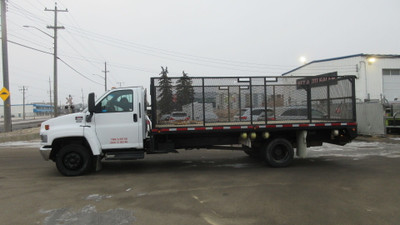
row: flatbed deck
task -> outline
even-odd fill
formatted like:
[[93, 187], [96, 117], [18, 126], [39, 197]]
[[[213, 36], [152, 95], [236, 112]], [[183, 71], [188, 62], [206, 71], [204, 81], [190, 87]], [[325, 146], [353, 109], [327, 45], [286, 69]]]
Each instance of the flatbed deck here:
[[289, 121], [268, 121], [268, 123], [267, 123], [260, 121], [255, 122], [251, 123], [247, 122], [217, 122], [207, 123], [203, 124], [203, 122], [190, 122], [174, 123], [158, 124], [154, 127], [157, 128], [180, 128], [201, 127], [207, 127], [228, 126], [260, 126], [265, 125], [265, 126], [269, 125], [290, 124], [306, 124], [327, 123], [346, 123], [350, 121], [334, 120], [311, 120], [313, 121], [307, 120], [291, 120]]

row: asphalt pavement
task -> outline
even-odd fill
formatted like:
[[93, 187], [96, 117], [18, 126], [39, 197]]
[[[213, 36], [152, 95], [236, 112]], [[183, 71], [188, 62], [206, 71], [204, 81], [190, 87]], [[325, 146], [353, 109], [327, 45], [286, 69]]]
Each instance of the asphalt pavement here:
[[206, 224], [210, 225], [263, 224], [400, 224], [400, 140], [395, 137], [384, 141], [372, 139], [354, 142], [346, 146], [326, 145], [310, 149], [307, 159], [295, 159], [291, 167], [278, 169], [265, 166], [263, 162], [249, 158], [243, 152], [235, 151], [203, 150], [182, 151], [178, 154], [150, 155], [143, 160], [133, 161], [113, 161], [103, 163], [102, 171], [79, 177], [63, 177], [57, 171], [53, 162], [43, 161], [38, 151], [38, 140], [27, 142], [11, 142], [0, 144], [0, 224], [40, 224], [49, 225], [96, 224], [100, 225], [117, 224]]

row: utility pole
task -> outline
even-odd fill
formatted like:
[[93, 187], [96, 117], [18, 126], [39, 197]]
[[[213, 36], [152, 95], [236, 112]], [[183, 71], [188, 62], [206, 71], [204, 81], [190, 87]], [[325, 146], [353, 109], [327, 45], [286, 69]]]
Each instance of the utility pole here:
[[54, 29], [54, 37], [53, 35], [54, 41], [54, 87], [54, 117], [57, 117], [58, 113], [58, 107], [57, 103], [58, 99], [58, 86], [57, 81], [58, 83], [57, 74], [57, 30], [60, 29], [64, 29], [64, 27], [62, 26], [57, 26], [57, 13], [60, 12], [68, 12], [68, 10], [67, 9], [63, 10], [58, 10], [57, 7], [57, 3], [55, 3], [55, 7], [54, 10], [45, 8], [45, 11], [50, 11], [54, 12], [54, 26], [47, 26], [47, 28], [52, 29]]
[[118, 87], [123, 87], [121, 86], [125, 83], [123, 82], [118, 82], [116, 83], [120, 86]]
[[111, 72], [107, 70], [107, 64], [105, 61], [105, 70], [101, 72], [104, 72], [105, 74], [105, 91], [107, 91], [107, 72]]
[[[5, 89], [9, 90], [9, 81], [8, 60], [8, 56], [7, 33], [6, 12], [6, 4], [5, 0], [1, 0], [1, 20], [2, 42], [2, 55], [3, 77], [3, 84]], [[8, 96], [8, 97], [4, 102], [4, 128], [5, 132], [9, 132], [12, 131], [11, 109], [11, 103], [10, 96]]]
[[51, 80], [49, 76], [49, 87], [50, 99], [50, 103], [49, 101], [50, 105], [52, 105], [52, 93], [51, 84]]
[[24, 116], [26, 115], [25, 112], [25, 95], [27, 90], [28, 90], [26, 86], [24, 86], [18, 90], [22, 91], [23, 95], [23, 119], [24, 121], [26, 117]]
[[84, 96], [83, 89], [81, 89], [82, 97], [82, 111], [85, 107], [84, 106]]

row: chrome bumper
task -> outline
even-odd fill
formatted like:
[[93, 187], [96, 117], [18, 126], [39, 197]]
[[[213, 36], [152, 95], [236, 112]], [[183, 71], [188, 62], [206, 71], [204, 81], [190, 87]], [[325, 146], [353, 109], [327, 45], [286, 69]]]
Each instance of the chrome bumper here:
[[52, 150], [53, 149], [49, 146], [43, 146], [39, 148], [41, 149], [40, 150], [41, 156], [42, 156], [44, 160], [48, 161], [50, 156], [50, 154]]

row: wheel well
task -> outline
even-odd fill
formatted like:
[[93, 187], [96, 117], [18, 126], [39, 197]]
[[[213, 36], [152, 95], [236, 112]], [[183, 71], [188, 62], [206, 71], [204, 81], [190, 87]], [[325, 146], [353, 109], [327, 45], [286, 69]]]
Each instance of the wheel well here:
[[84, 146], [92, 156], [92, 152], [89, 144], [85, 138], [81, 137], [69, 137], [67, 138], [63, 138], [55, 139], [52, 144], [52, 150], [50, 155], [50, 159], [54, 161], [58, 152], [65, 146], [71, 144], [78, 144]]
[[280, 138], [285, 139], [291, 143], [294, 148], [296, 145], [296, 132], [290, 131], [292, 132], [275, 132], [270, 134], [271, 136], [267, 139], [263, 139], [262, 136], [262, 132], [258, 132], [257, 134], [257, 138], [253, 141], [252, 145], [257, 148], [260, 148], [267, 144], [273, 140]]

